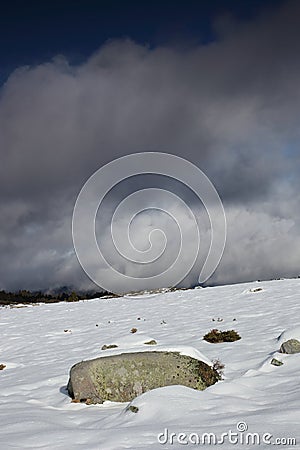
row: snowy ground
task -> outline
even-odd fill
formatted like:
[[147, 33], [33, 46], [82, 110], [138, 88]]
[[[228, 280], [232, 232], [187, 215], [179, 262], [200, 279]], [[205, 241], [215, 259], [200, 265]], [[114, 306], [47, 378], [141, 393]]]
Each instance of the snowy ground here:
[[[281, 342], [292, 337], [300, 339], [300, 280], [283, 280], [173, 292], [143, 298], [133, 297], [31, 306], [22, 308], [0, 308], [1, 345], [0, 350], [0, 362], [7, 366], [0, 374], [1, 389], [0, 448], [4, 450], [15, 449], [117, 450], [125, 449], [194, 448], [198, 433], [200, 439], [203, 433], [214, 433], [221, 449], [239, 448], [271, 448], [268, 444], [262, 442], [264, 433], [273, 434], [265, 439], [274, 444], [277, 437], [283, 441], [277, 448], [300, 448], [300, 354], [286, 355], [277, 353]], [[127, 404], [108, 403], [90, 406], [72, 403], [65, 390], [70, 366], [79, 361], [122, 351], [155, 350], [166, 347], [196, 354], [200, 352], [211, 360], [218, 358], [225, 364], [225, 380], [201, 392], [180, 386], [160, 388], [144, 394], [131, 403], [140, 409], [137, 414], [125, 410]], [[202, 336], [212, 328], [235, 329], [243, 338], [233, 343], [211, 344], [203, 341]], [[249, 433], [258, 433], [261, 443], [248, 446], [243, 442]], [[223, 445], [221, 435], [231, 430], [238, 435], [231, 435], [231, 441], [239, 441], [234, 446], [225, 435]], [[102, 344], [117, 344], [119, 349], [101, 351]], [[284, 362], [278, 368], [269, 363], [274, 356]], [[158, 344], [155, 348], [143, 344], [154, 338]], [[296, 438], [297, 444], [286, 442], [290, 438]], [[130, 334], [131, 327], [137, 327], [137, 333]], [[209, 443], [201, 445], [197, 447], [209, 448]], [[256, 288], [263, 288], [258, 292], [250, 292]], [[177, 440], [189, 442], [186, 446]], [[243, 432], [245, 423], [249, 430]], [[177, 437], [180, 432], [187, 435]], [[280, 340], [276, 339], [284, 332]]]

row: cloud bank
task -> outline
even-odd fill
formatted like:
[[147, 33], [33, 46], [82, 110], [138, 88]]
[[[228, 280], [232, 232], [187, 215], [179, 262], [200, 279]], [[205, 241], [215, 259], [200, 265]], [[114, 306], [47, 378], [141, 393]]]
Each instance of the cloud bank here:
[[[72, 67], [62, 55], [39, 66], [22, 67], [13, 72], [0, 90], [0, 140], [1, 156], [0, 181], [0, 289], [41, 289], [64, 285], [86, 288], [91, 285], [76, 259], [72, 246], [71, 221], [74, 203], [83, 184], [93, 172], [113, 159], [134, 152], [154, 151], [171, 153], [186, 158], [202, 169], [215, 185], [223, 201], [228, 221], [228, 241], [222, 261], [210, 283], [232, 283], [247, 280], [299, 275], [300, 269], [299, 147], [300, 87], [300, 6], [297, 1], [286, 2], [279, 10], [261, 16], [252, 22], [236, 22], [230, 17], [221, 17], [214, 23], [218, 39], [206, 45], [180, 48], [169, 46], [149, 48], [129, 40], [109, 41], [80, 66]], [[141, 220], [135, 234], [148, 240], [147, 229], [149, 222]], [[197, 280], [198, 266], [184, 282], [190, 286]], [[109, 223], [104, 216], [99, 239], [108, 232]], [[127, 271], [126, 263], [122, 263], [122, 270]], [[143, 186], [138, 180], [134, 187]]]

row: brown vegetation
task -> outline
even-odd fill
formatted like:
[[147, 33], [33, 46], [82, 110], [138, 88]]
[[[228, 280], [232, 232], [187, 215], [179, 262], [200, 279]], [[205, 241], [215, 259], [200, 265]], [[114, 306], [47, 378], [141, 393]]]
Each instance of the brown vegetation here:
[[242, 339], [241, 338], [238, 333], [234, 330], [221, 331], [217, 329], [213, 329], [202, 338], [208, 342], [212, 343], [233, 342], [237, 340]]

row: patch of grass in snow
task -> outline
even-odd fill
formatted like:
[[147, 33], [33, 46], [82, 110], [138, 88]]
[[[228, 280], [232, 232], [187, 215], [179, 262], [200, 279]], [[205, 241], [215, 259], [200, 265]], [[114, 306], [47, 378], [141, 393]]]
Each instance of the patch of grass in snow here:
[[220, 379], [222, 379], [225, 367], [225, 365], [218, 359], [216, 359], [212, 361], [213, 363], [213, 368], [217, 373], [218, 374]]
[[207, 342], [214, 343], [233, 342], [238, 340], [241, 339], [241, 338], [238, 333], [234, 330], [221, 331], [217, 329], [212, 329], [211, 331], [204, 335], [203, 339], [207, 341]]

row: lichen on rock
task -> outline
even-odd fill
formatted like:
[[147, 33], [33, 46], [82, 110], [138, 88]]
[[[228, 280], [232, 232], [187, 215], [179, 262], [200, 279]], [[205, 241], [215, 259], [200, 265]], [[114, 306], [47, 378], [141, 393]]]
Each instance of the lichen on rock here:
[[107, 400], [121, 402], [128, 402], [145, 392], [155, 388], [171, 385], [182, 385], [199, 390], [203, 390], [219, 380], [220, 376], [216, 370], [202, 361], [176, 352], [151, 352], [127, 353], [99, 358], [78, 363], [71, 368], [68, 389], [69, 394], [75, 401], [90, 403], [102, 403]]
[[296, 353], [300, 353], [300, 342], [296, 339], [290, 339], [284, 342], [283, 342], [280, 348], [280, 353], [292, 354]]

